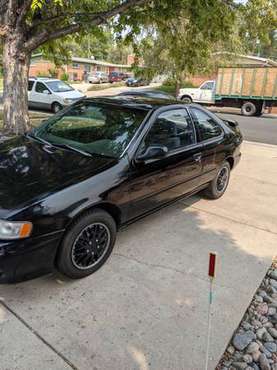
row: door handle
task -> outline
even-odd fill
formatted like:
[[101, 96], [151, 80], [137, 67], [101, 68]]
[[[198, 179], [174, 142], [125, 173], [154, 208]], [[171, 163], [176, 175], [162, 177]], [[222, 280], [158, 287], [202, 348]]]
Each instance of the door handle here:
[[199, 162], [200, 162], [202, 157], [202, 153], [197, 153], [193, 155], [193, 157], [194, 161]]

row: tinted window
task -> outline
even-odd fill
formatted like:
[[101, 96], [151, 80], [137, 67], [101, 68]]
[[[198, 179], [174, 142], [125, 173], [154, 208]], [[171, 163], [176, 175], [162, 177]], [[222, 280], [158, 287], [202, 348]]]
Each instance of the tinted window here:
[[28, 81], [28, 91], [31, 91], [33, 87], [34, 83], [34, 81]]
[[144, 140], [143, 145], [140, 152], [142, 152], [148, 147], [152, 145], [163, 145], [167, 147], [169, 151], [184, 147], [195, 143], [195, 133], [193, 125], [187, 111], [184, 109], [177, 109], [175, 110], [171, 110], [160, 114], [151, 128]]
[[199, 131], [200, 136], [200, 140], [204, 141], [221, 135], [222, 131], [221, 127], [219, 125], [214, 119], [204, 112], [203, 111], [196, 108], [191, 108], [191, 110], [194, 115], [196, 119], [196, 125]]
[[147, 112], [140, 110], [118, 107], [107, 104], [99, 104], [88, 102], [84, 102], [73, 107], [64, 113], [51, 118], [37, 130], [37, 135], [40, 137], [53, 144], [67, 144], [87, 152], [118, 158], [125, 149], [143, 120]]
[[43, 91], [48, 90], [45, 84], [41, 83], [42, 82], [37, 82], [35, 87], [35, 91], [39, 93], [43, 93]]

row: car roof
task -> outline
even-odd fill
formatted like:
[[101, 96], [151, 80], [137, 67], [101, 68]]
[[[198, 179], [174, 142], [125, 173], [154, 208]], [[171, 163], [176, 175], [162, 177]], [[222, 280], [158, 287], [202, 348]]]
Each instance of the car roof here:
[[172, 95], [162, 91], [156, 90], [131, 90], [133, 91], [128, 91], [119, 93], [118, 96], [136, 96], [143, 97], [141, 96], [158, 98], [160, 97], [164, 97], [168, 100], [172, 99], [170, 100], [176, 101], [177, 99]]
[[44, 82], [53, 81], [60, 81], [60, 80], [56, 78], [46, 77], [31, 77], [30, 76], [29, 81], [40, 81]]
[[115, 96], [107, 96], [91, 98], [87, 98], [84, 100], [94, 102], [102, 104], [107, 104], [125, 107], [128, 108], [147, 110], [155, 110], [163, 106], [178, 105], [183, 106], [188, 105], [180, 101], [163, 99], [146, 97], [145, 96], [125, 95], [127, 96], [121, 95]]

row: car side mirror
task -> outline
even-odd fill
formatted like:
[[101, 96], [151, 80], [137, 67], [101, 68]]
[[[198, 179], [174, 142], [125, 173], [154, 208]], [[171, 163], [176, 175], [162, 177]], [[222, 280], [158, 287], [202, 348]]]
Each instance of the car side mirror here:
[[139, 162], [144, 162], [148, 160], [158, 159], [162, 158], [167, 154], [168, 150], [169, 149], [165, 146], [161, 145], [152, 145], [148, 147], [143, 154], [141, 154], [136, 158], [136, 162], [141, 163]]
[[50, 94], [51, 94], [49, 90], [43, 90], [43, 94], [49, 95]]

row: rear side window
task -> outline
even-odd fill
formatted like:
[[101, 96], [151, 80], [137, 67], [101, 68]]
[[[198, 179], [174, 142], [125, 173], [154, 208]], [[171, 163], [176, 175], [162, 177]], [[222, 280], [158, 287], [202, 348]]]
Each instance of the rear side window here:
[[33, 87], [34, 83], [34, 81], [28, 81], [28, 91], [31, 91]]
[[222, 134], [222, 129], [218, 123], [211, 117], [207, 114], [201, 110], [196, 108], [191, 108], [191, 112], [192, 112], [194, 116], [196, 121], [195, 124], [198, 130], [200, 138], [200, 141], [203, 141], [218, 137]]

